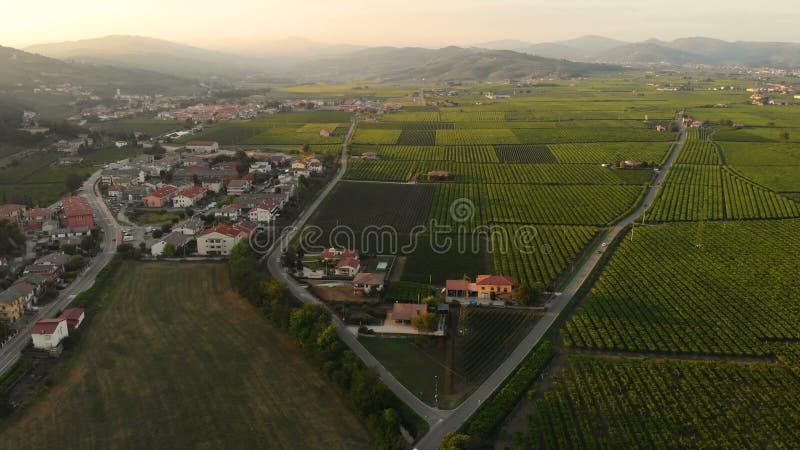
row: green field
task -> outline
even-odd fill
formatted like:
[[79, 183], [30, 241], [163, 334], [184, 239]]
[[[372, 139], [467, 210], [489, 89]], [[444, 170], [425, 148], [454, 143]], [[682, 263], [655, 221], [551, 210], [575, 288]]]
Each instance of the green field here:
[[179, 142], [185, 142], [189, 140], [212, 140], [217, 141], [222, 145], [292, 145], [315, 144], [320, 145], [341, 143], [343, 139], [341, 134], [335, 133], [331, 136], [320, 136], [320, 130], [327, 129], [333, 133], [337, 128], [347, 127], [350, 120], [350, 114], [346, 112], [334, 111], [321, 111], [319, 112], [298, 112], [270, 115], [248, 121], [233, 121], [216, 124], [207, 130], [193, 136], [182, 138]]
[[0, 447], [12, 449], [71, 448], [80, 449], [103, 448], [370, 448], [368, 434], [363, 426], [295, 345], [269, 325], [267, 320], [230, 286], [227, 266], [222, 264], [128, 264], [119, 272], [107, 297], [108, 304], [92, 320], [74, 356], [53, 374], [53, 384], [38, 400], [4, 426]]
[[150, 119], [142, 118], [134, 118], [102, 123], [90, 126], [91, 128], [101, 130], [110, 133], [118, 133], [127, 134], [139, 132], [143, 133], [149, 136], [158, 136], [169, 132], [183, 129], [184, 122], [173, 120]]

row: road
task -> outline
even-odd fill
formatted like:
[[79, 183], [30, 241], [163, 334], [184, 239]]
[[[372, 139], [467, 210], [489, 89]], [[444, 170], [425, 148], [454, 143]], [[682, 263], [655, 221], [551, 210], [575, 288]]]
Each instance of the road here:
[[100, 271], [110, 262], [116, 252], [116, 239], [118, 226], [111, 213], [106, 206], [97, 188], [96, 183], [100, 176], [100, 170], [91, 176], [84, 184], [80, 191], [79, 195], [86, 197], [95, 213], [96, 225], [100, 226], [104, 234], [100, 253], [91, 260], [89, 266], [77, 276], [71, 284], [60, 292], [56, 300], [44, 306], [30, 319], [29, 323], [18, 332], [15, 337], [0, 349], [0, 373], [4, 372], [18, 360], [21, 352], [27, 345], [30, 340], [30, 333], [37, 320], [50, 317], [56, 312], [66, 308], [75, 296], [85, 291], [91, 287]]
[[666, 174], [674, 162], [686, 138], [686, 130], [682, 126], [679, 138], [640, 206], [613, 226], [602, 240], [598, 240], [578, 269], [575, 275], [559, 296], [552, 303], [545, 315], [536, 324], [530, 333], [524, 338], [507, 358], [483, 384], [455, 409], [450, 411], [450, 415], [444, 420], [432, 426], [427, 434], [417, 443], [416, 448], [423, 450], [436, 449], [445, 435], [455, 432], [471, 417], [485, 399], [489, 398], [541, 340], [589, 277], [602, 258], [602, 242], [611, 242], [627, 227], [643, 214], [655, 198]]
[[[611, 242], [627, 227], [644, 214], [657, 195], [662, 182], [676, 158], [686, 139], [686, 129], [681, 127], [680, 134], [664, 165], [652, 184], [640, 206], [618, 222], [608, 231], [603, 240], [598, 240], [585, 259], [581, 263], [572, 279], [531, 331], [493, 373], [465, 400], [454, 410], [443, 410], [431, 407], [420, 400], [404, 386], [360, 344], [356, 337], [349, 331], [337, 316], [334, 320], [338, 334], [343, 340], [367, 365], [375, 370], [391, 390], [429, 424], [430, 430], [414, 447], [422, 450], [437, 449], [444, 435], [457, 431], [508, 377], [542, 339], [589, 277], [602, 258], [602, 242]], [[346, 146], [355, 127], [354, 121], [343, 144], [340, 170], [316, 199], [295, 222], [293, 230], [279, 238], [267, 254], [269, 269], [273, 276], [285, 283], [293, 294], [304, 303], [319, 303], [318, 299], [287, 273], [281, 263], [281, 244], [290, 241], [343, 176], [346, 170], [348, 157]]]

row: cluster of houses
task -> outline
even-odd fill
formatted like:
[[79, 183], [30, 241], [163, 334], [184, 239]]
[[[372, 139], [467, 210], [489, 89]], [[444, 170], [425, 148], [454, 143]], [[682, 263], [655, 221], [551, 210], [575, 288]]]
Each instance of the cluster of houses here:
[[65, 266], [71, 257], [63, 253], [51, 253], [36, 260], [23, 268], [18, 278], [6, 289], [0, 292], [0, 319], [13, 323], [20, 319], [26, 311], [34, 310], [39, 299], [47, 292], [48, 288], [57, 285], [65, 271]]
[[17, 224], [29, 238], [34, 238], [41, 244], [52, 243], [78, 245], [82, 237], [89, 234], [94, 226], [94, 218], [93, 211], [88, 201], [85, 197], [70, 196], [65, 198], [52, 209], [48, 208], [30, 207], [19, 204], [6, 204], [0, 205], [0, 220], [10, 221]]

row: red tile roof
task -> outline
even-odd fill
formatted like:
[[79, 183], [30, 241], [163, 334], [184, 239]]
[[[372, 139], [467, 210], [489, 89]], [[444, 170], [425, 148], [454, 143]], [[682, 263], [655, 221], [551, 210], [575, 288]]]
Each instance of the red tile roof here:
[[201, 233], [201, 236], [203, 236], [214, 233], [219, 233], [231, 237], [236, 237], [240, 235], [241, 231], [237, 229], [230, 225], [222, 224], [215, 227], [208, 229]]
[[38, 321], [33, 327], [32, 334], [50, 334], [54, 333], [58, 326], [60, 322], [61, 322], [67, 319], [61, 317], [54, 319], [43, 319]]
[[194, 198], [206, 192], [206, 188], [199, 186], [193, 186], [182, 191], [181, 191], [179, 195], [189, 198]]
[[412, 318], [427, 312], [427, 304], [422, 304], [396, 303], [393, 305], [392, 316], [392, 320], [411, 320]]
[[167, 185], [149, 194], [148, 193], [148, 197], [152, 197], [163, 198], [167, 197], [173, 194], [177, 191], [177, 186]]
[[336, 264], [336, 268], [341, 268], [345, 267], [358, 268], [360, 265], [359, 261], [353, 258], [347, 258], [340, 261]]
[[7, 217], [17, 213], [20, 211], [24, 211], [26, 207], [24, 205], [16, 204], [4, 204], [0, 206], [0, 217]]
[[446, 290], [451, 291], [468, 291], [469, 289], [470, 282], [465, 280], [446, 280]]
[[93, 213], [92, 209], [88, 201], [85, 197], [68, 197], [63, 199], [62, 204], [64, 213], [66, 217], [74, 217], [79, 216], [92, 215]]
[[355, 275], [353, 282], [354, 284], [359, 285], [375, 286], [379, 286], [383, 284], [383, 279], [372, 273], [362, 272]]
[[500, 275], [479, 275], [476, 280], [476, 285], [501, 285], [499, 286], [508, 285], [513, 285], [513, 279], [514, 278]]

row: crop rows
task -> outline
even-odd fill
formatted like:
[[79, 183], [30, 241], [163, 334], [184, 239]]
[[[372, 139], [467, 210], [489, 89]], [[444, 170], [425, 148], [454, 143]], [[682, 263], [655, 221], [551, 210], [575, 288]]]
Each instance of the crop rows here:
[[690, 128], [687, 133], [687, 139], [685, 143], [682, 147], [676, 162], [690, 164], [702, 164], [717, 165], [722, 163], [717, 146], [711, 141], [707, 139], [705, 130], [701, 130], [696, 128]]
[[[454, 226], [463, 225], [471, 226], [481, 224], [547, 224], [606, 225], [630, 208], [642, 191], [641, 187], [629, 186], [561, 186], [535, 185], [491, 185], [443, 184], [436, 187], [436, 194], [431, 212], [431, 219], [435, 219], [438, 223]], [[476, 207], [475, 211], [467, 220], [463, 220], [463, 216], [458, 216], [456, 221], [451, 214], [450, 207], [457, 199], [467, 199]]]
[[352, 142], [354, 144], [396, 144], [401, 134], [401, 130], [384, 129], [386, 130], [376, 129], [360, 129], [353, 135]]
[[463, 352], [461, 357], [462, 373], [468, 380], [475, 380], [480, 378], [496, 367], [492, 363], [503, 358], [535, 323], [536, 317], [533, 313], [520, 311], [469, 307], [462, 307], [459, 322], [459, 332], [463, 337]]
[[407, 146], [397, 145], [395, 146], [380, 146], [377, 152], [383, 159], [414, 161], [449, 161], [469, 163], [494, 163], [499, 162], [497, 156], [493, 147], [477, 145], [471, 146], [450, 146], [446, 147], [438, 146]]
[[554, 449], [559, 448], [794, 448], [800, 439], [800, 428], [786, 424], [800, 423], [800, 384], [790, 371], [777, 364], [745, 364], [737, 363], [571, 357], [564, 371], [557, 375], [552, 386], [536, 404], [533, 413], [528, 417], [526, 434], [517, 444], [522, 448]]
[[518, 145], [495, 145], [494, 148], [500, 162], [509, 163], [558, 163], [555, 157], [550, 151], [546, 145], [536, 144], [520, 144]]
[[[431, 171], [443, 170], [449, 172], [455, 181], [463, 183], [520, 184], [552, 184], [556, 185], [577, 184], [607, 185], [630, 184], [641, 184], [637, 177], [625, 177], [618, 175], [616, 171], [593, 165], [527, 164], [465, 163], [448, 160], [422, 160], [418, 161], [398, 160], [366, 160], [356, 159], [351, 162], [346, 175], [347, 179], [379, 181], [408, 181], [417, 176], [419, 181], [425, 181], [426, 174]], [[492, 152], [483, 156], [491, 159]], [[468, 158], [469, 153], [458, 157]], [[479, 157], [470, 155], [470, 158], [476, 159]]]
[[714, 222], [676, 223], [636, 228], [632, 237], [624, 240], [587, 299], [567, 324], [562, 335], [567, 346], [605, 350], [736, 355], [763, 355], [771, 353], [765, 340], [800, 340], [800, 280], [796, 275], [799, 269], [797, 257], [800, 252], [799, 220], [790, 219], [775, 221]]
[[398, 145], [431, 146], [436, 144], [436, 130], [404, 129], [403, 129], [397, 141]]
[[675, 164], [671, 169], [657, 198], [648, 212], [651, 218], [657, 221], [714, 220], [725, 219], [758, 219], [796, 217], [800, 216], [800, 204], [757, 185], [720, 166]]
[[433, 131], [439, 129], [453, 129], [455, 125], [449, 122], [360, 122], [358, 126], [359, 129], [395, 129], [406, 130], [429, 131]]
[[510, 226], [504, 226], [504, 232], [492, 234], [492, 254], [495, 272], [513, 276], [516, 284], [526, 283], [531, 286], [536, 282], [541, 282], [548, 286], [567, 270], [575, 260], [578, 254], [595, 235], [596, 229], [592, 227], [568, 226]]
[[562, 163], [608, 163], [613, 164], [620, 161], [632, 160], [646, 162], [661, 163], [665, 158], [673, 144], [662, 142], [624, 142], [622, 143], [584, 143], [552, 144], [548, 147], [558, 161]]
[[635, 128], [569, 128], [547, 129], [512, 129], [520, 143], [558, 143], [581, 142], [648, 142], [671, 141], [675, 139], [675, 133], [661, 133], [643, 128]]
[[436, 145], [464, 145], [487, 144], [517, 144], [521, 142], [511, 129], [495, 129], [441, 130], [436, 130]]

